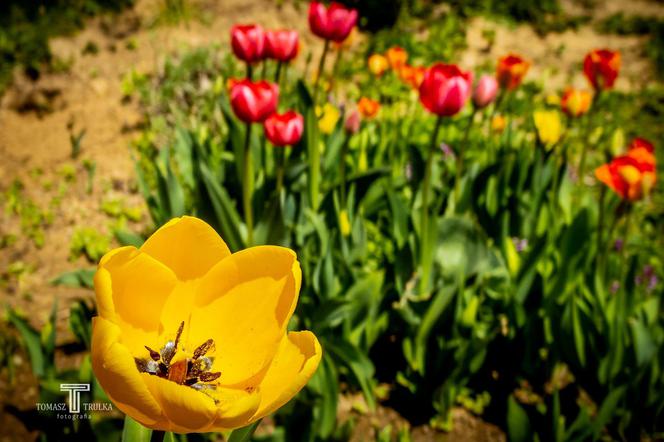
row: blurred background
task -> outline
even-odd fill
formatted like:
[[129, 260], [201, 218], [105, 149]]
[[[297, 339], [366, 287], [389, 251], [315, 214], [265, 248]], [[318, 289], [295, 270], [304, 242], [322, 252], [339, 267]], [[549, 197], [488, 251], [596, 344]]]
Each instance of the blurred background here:
[[[49, 369], [85, 380], [91, 377], [86, 348], [89, 342], [88, 322], [94, 310], [90, 279], [97, 261], [110, 247], [138, 242], [154, 229], [156, 221], [136, 179], [145, 148], [173, 143], [177, 136], [169, 129], [202, 111], [201, 91], [223, 89], [227, 78], [240, 71], [226, 60], [233, 23], [259, 23], [268, 28], [291, 28], [300, 31], [301, 51], [293, 70], [311, 75], [323, 44], [307, 30], [307, 2], [295, 0], [6, 0], [0, 3], [0, 310], [0, 441], [36, 440], [63, 424], [39, 417], [33, 407], [49, 391], [57, 397], [57, 388], [43, 381]], [[623, 137], [636, 132], [662, 146], [664, 101], [664, 2], [643, 0], [442, 0], [344, 0], [345, 4], [359, 9], [361, 19], [339, 70], [339, 88], [357, 94], [352, 78], [365, 69], [367, 56], [398, 44], [423, 65], [438, 60], [457, 63], [466, 69], [492, 72], [498, 57], [514, 51], [531, 61], [530, 79], [536, 79], [539, 97], [556, 93], [566, 86], [587, 87], [580, 64], [589, 50], [606, 46], [622, 54], [622, 68], [616, 86], [615, 108], [628, 115]], [[406, 369], [384, 362], [396, 347], [389, 345], [400, 324], [368, 348], [362, 361], [371, 358], [371, 389], [379, 404], [374, 407], [352, 369], [334, 368], [334, 403], [321, 409], [329, 429], [310, 436], [309, 440], [475, 440], [527, 440], [531, 436], [509, 432], [509, 419], [522, 419], [521, 407], [505, 418], [506, 403], [490, 402], [481, 388], [470, 388], [471, 380], [459, 382], [449, 397], [434, 399], [420, 393], [406, 399], [408, 391], [433, 389], [433, 384], [399, 374]], [[579, 440], [593, 437], [653, 440], [662, 439], [662, 394], [661, 390], [644, 421], [629, 425], [639, 410], [615, 416], [601, 398], [579, 395], [561, 400], [537, 396], [554, 371], [560, 385], [575, 382], [568, 365], [552, 364], [534, 387], [525, 378], [504, 389], [517, 390], [520, 405], [538, 410], [586, 400], [594, 407], [589, 417], [605, 412], [614, 429], [579, 436]], [[285, 439], [309, 418], [295, 418], [297, 409], [284, 411], [292, 417], [267, 421], [258, 435], [266, 440], [276, 434]], [[67, 437], [117, 437], [119, 412], [114, 421], [84, 431], [72, 426]], [[661, 284], [654, 287], [656, 330], [647, 345], [657, 347], [662, 343]], [[662, 386], [661, 356], [655, 350], [654, 362], [652, 386]], [[655, 244], [662, 244], [661, 206], [653, 230]], [[547, 430], [547, 416], [543, 411], [531, 426]], [[36, 354], [53, 362], [35, 371]], [[508, 326], [497, 312], [492, 327]], [[190, 115], [178, 115], [174, 108], [188, 109]], [[561, 432], [556, 440], [562, 440], [575, 433]], [[578, 409], [567, 420], [568, 429]], [[212, 120], [220, 111], [209, 110]]]

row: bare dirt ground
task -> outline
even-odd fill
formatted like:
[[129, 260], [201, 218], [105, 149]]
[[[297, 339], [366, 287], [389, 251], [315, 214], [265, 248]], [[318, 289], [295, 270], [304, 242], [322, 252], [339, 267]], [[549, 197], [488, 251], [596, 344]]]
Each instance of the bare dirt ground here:
[[[119, 16], [94, 18], [77, 35], [53, 40], [51, 46], [55, 56], [72, 64], [65, 72], [44, 74], [35, 83], [17, 73], [14, 84], [0, 100], [0, 191], [5, 192], [16, 179], [24, 182], [24, 196], [40, 207], [47, 207], [60, 188], [62, 202], [53, 211], [53, 221], [44, 228], [44, 246], [39, 248], [22, 236], [19, 218], [0, 210], [0, 237], [17, 234], [17, 241], [0, 249], [0, 303], [26, 311], [31, 322], [38, 327], [45, 323], [54, 300], [58, 299], [58, 343], [72, 340], [67, 325], [69, 307], [76, 298], [90, 299], [92, 295], [88, 290], [52, 286], [49, 281], [62, 272], [94, 265], [83, 258], [69, 261], [69, 243], [76, 226], [89, 226], [108, 233], [110, 219], [100, 210], [103, 199], [119, 197], [131, 206], [142, 206], [142, 198], [133, 191], [134, 172], [129, 146], [141, 124], [141, 113], [134, 103], [123, 101], [121, 82], [123, 76], [132, 69], [142, 72], [155, 72], [168, 54], [180, 49], [218, 43], [227, 45], [231, 24], [252, 20], [269, 28], [288, 27], [300, 30], [305, 48], [319, 51], [318, 44], [307, 31], [306, 12], [288, 4], [277, 8], [276, 2], [255, 0], [198, 1], [197, 7], [204, 20], [192, 20], [176, 26], [153, 26], [162, 3], [157, 0], [138, 0], [135, 7]], [[585, 87], [579, 68], [585, 52], [596, 47], [609, 47], [620, 50], [623, 55], [623, 69], [617, 87], [626, 90], [643, 84], [645, 79], [652, 78], [653, 66], [643, 55], [644, 38], [599, 35], [589, 23], [578, 30], [540, 37], [527, 25], [516, 26], [476, 18], [471, 21], [467, 35], [468, 48], [458, 61], [468, 69], [511, 51], [521, 53], [533, 61], [531, 76], [547, 75], [547, 88], [555, 89], [569, 83]], [[619, 11], [648, 16], [664, 16], [664, 5], [660, 2], [607, 0], [593, 13], [595, 21]], [[34, 437], [4, 413], [0, 421], [0, 440], [30, 440]], [[23, 398], [8, 401], [20, 406], [31, 396], [0, 374], [0, 404], [7, 398]], [[86, 130], [79, 159], [72, 161], [70, 134]], [[82, 160], [95, 161], [96, 167], [92, 192], [86, 192], [86, 174]], [[482, 428], [478, 431], [490, 435], [477, 440], [502, 440], [500, 430]], [[466, 415], [457, 418], [465, 427], [482, 426], [481, 421]], [[483, 30], [495, 30], [495, 43], [488, 49]], [[9, 271], [10, 265], [20, 261], [26, 269], [18, 275]], [[150, 224], [145, 210], [143, 220], [129, 226], [136, 230]], [[577, 3], [570, 0], [564, 3], [569, 12], [581, 13]], [[18, 365], [26, 369], [28, 362], [21, 352], [14, 356]], [[445, 440], [441, 435], [430, 434], [416, 440]], [[373, 423], [399, 419], [373, 416]], [[91, 42], [99, 49], [97, 53], [85, 53]], [[73, 178], [65, 172], [67, 168], [74, 170]], [[429, 434], [431, 429], [421, 429], [420, 433]]]

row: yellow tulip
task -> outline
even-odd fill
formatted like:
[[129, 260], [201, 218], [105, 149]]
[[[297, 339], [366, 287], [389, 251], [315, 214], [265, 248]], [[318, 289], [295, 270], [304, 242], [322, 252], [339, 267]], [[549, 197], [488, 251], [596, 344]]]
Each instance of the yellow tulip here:
[[100, 261], [94, 280], [99, 316], [94, 318], [91, 355], [93, 370], [100, 384], [111, 400], [119, 409], [146, 427], [180, 433], [218, 431], [242, 427], [271, 413], [286, 403], [307, 383], [319, 364], [322, 350], [315, 336], [309, 331], [287, 332], [287, 326], [297, 302], [301, 281], [301, 270], [295, 254], [291, 249], [272, 246], [254, 247], [231, 254], [227, 246], [211, 227], [197, 218], [184, 217], [171, 220], [150, 237], [140, 248], [122, 247], [109, 252]]
[[319, 128], [323, 134], [330, 134], [334, 129], [340, 117], [340, 112], [338, 108], [327, 102], [322, 109], [317, 107], [317, 113], [319, 117]]
[[384, 56], [380, 54], [372, 54], [368, 59], [368, 66], [369, 70], [372, 74], [376, 76], [380, 76], [389, 68], [389, 64], [388, 59]]
[[542, 110], [535, 111], [533, 115], [538, 137], [543, 144], [549, 148], [559, 141], [562, 133], [562, 125], [559, 112], [552, 110], [548, 111]]

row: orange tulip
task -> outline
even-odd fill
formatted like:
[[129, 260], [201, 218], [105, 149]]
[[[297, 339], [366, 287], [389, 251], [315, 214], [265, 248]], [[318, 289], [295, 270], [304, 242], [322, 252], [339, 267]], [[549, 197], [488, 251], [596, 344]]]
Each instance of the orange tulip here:
[[426, 68], [422, 67], [416, 67], [405, 64], [399, 68], [398, 72], [399, 76], [403, 82], [415, 89], [419, 89], [420, 85], [422, 82]]
[[562, 96], [561, 105], [562, 110], [569, 116], [574, 117], [578, 117], [588, 112], [592, 101], [592, 96], [589, 91], [584, 91], [572, 88], [566, 88]]
[[520, 85], [530, 66], [530, 63], [517, 54], [509, 54], [508, 55], [501, 57], [498, 62], [496, 76], [501, 87], [511, 90], [516, 88]]
[[387, 70], [389, 66], [389, 62], [387, 58], [380, 54], [372, 54], [368, 59], [368, 66], [369, 70], [372, 74], [376, 76], [380, 76]]
[[386, 52], [386, 56], [392, 69], [397, 70], [397, 71], [403, 66], [404, 66], [408, 58], [408, 54], [403, 48], [396, 46], [389, 48]]
[[596, 49], [587, 54], [584, 60], [584, 74], [595, 90], [604, 90], [612, 88], [618, 75], [621, 64], [621, 57], [619, 52], [606, 49]]
[[595, 175], [597, 179], [604, 183], [622, 198], [632, 201], [639, 200], [650, 193], [656, 182], [656, 161], [652, 148], [652, 144], [641, 138], [637, 138], [631, 144], [627, 154], [615, 158], [608, 164], [604, 164], [595, 170]]
[[366, 97], [362, 97], [357, 104], [358, 110], [363, 117], [368, 118], [374, 118], [380, 110], [380, 104], [378, 101], [370, 99]]

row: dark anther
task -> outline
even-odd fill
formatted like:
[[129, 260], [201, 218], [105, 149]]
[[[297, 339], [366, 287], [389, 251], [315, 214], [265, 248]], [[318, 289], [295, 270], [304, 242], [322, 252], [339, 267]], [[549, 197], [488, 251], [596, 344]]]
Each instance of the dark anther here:
[[201, 373], [199, 377], [200, 381], [205, 382], [211, 382], [217, 379], [221, 376], [221, 372], [203, 372], [205, 373]]
[[147, 346], [144, 347], [148, 350], [148, 351], [152, 360], [157, 361], [161, 360], [160, 359], [160, 353], [152, 349]]
[[210, 348], [214, 345], [214, 341], [211, 339], [209, 339], [206, 341], [197, 348], [195, 350], [193, 353], [193, 358], [191, 359], [195, 360], [205, 355]]

